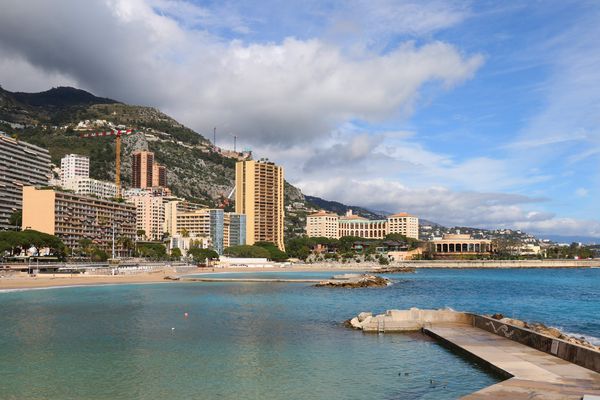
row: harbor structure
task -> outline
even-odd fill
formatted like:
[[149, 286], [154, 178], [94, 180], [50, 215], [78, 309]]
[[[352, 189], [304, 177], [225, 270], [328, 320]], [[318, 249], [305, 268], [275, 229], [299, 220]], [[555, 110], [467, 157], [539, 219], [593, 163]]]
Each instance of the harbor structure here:
[[284, 241], [284, 168], [266, 160], [245, 160], [236, 163], [236, 195], [235, 210], [237, 214], [246, 214], [246, 244], [251, 245], [260, 241], [272, 242], [281, 250], [285, 250]]
[[50, 178], [51, 172], [50, 168], [51, 160], [48, 150], [39, 147], [13, 138], [0, 132], [0, 230], [20, 228], [11, 225], [9, 222], [11, 215], [16, 212], [22, 210], [22, 198], [23, 186], [34, 185], [47, 186]]
[[[57, 236], [63, 241], [66, 246], [74, 250], [80, 250], [81, 239], [88, 239], [100, 249], [110, 253], [113, 247], [113, 243], [119, 243], [122, 238], [135, 240], [136, 220], [136, 211], [134, 205], [70, 193], [48, 188], [40, 188], [26, 185], [23, 189], [23, 209], [22, 228], [35, 230]], [[126, 250], [116, 247], [117, 255], [125, 255]]]

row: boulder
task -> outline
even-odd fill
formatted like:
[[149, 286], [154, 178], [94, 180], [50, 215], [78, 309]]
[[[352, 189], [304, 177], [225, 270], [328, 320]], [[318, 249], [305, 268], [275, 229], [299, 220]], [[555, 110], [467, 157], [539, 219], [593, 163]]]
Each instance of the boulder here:
[[372, 313], [370, 312], [361, 312], [358, 316], [358, 318], [359, 322], [363, 322], [367, 317], [372, 317]]
[[499, 320], [499, 321], [503, 323], [515, 326], [522, 328], [527, 328], [526, 323], [520, 320], [508, 318], [503, 318]]
[[362, 327], [357, 317], [355, 317], [350, 320], [350, 324], [353, 328], [357, 329], [361, 329]]

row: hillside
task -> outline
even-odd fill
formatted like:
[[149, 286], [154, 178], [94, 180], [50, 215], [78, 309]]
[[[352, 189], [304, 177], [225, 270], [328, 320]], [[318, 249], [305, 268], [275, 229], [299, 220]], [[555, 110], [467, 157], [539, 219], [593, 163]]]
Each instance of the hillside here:
[[[129, 105], [110, 99], [98, 97], [79, 89], [61, 87], [38, 93], [9, 92], [0, 87], [0, 130], [23, 140], [49, 149], [54, 164], [58, 165], [65, 154], [74, 153], [90, 156], [90, 175], [95, 179], [114, 180], [114, 141], [110, 137], [82, 139], [79, 135], [85, 131], [98, 131], [119, 128], [132, 128], [142, 133], [124, 137], [123, 144], [121, 176], [125, 187], [131, 182], [131, 154], [137, 149], [147, 149], [154, 152], [158, 162], [167, 167], [169, 186], [176, 195], [211, 206], [217, 205], [221, 196], [227, 196], [233, 187], [235, 179], [235, 162], [246, 155], [226, 151], [216, 148], [203, 136], [156, 109], [149, 107]], [[304, 202], [304, 197], [298, 189], [286, 183], [286, 204]], [[288, 232], [298, 231], [298, 227], [290, 226]]]

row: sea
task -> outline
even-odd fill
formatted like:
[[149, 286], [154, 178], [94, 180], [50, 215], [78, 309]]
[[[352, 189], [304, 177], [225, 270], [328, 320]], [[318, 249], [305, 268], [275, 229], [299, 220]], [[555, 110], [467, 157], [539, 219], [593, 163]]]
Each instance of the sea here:
[[[0, 399], [396, 399], [454, 399], [501, 381], [502, 377], [420, 333], [367, 334], [344, 327], [343, 322], [363, 311], [381, 313], [388, 309], [425, 308], [444, 308], [490, 314], [494, 313], [553, 326], [600, 344], [600, 269], [420, 269], [414, 274], [389, 275], [394, 284], [385, 288], [342, 289], [338, 288], [317, 288], [308, 283], [223, 283], [183, 282], [131, 285], [111, 285], [15, 291], [5, 290], [0, 293]], [[304, 278], [330, 278], [332, 272], [273, 272], [225, 273], [219, 277]]]

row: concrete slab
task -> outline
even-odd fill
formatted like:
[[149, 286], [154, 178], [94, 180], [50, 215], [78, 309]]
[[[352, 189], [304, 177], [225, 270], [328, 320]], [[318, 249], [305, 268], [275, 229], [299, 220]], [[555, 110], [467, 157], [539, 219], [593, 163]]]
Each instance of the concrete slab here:
[[519, 343], [466, 324], [449, 324], [439, 323], [427, 327], [422, 330], [446, 344], [472, 356], [507, 376], [512, 378], [505, 381], [464, 397], [469, 400], [486, 399], [573, 399], [581, 400], [584, 395], [600, 395], [600, 374], [543, 352], [534, 349]]

